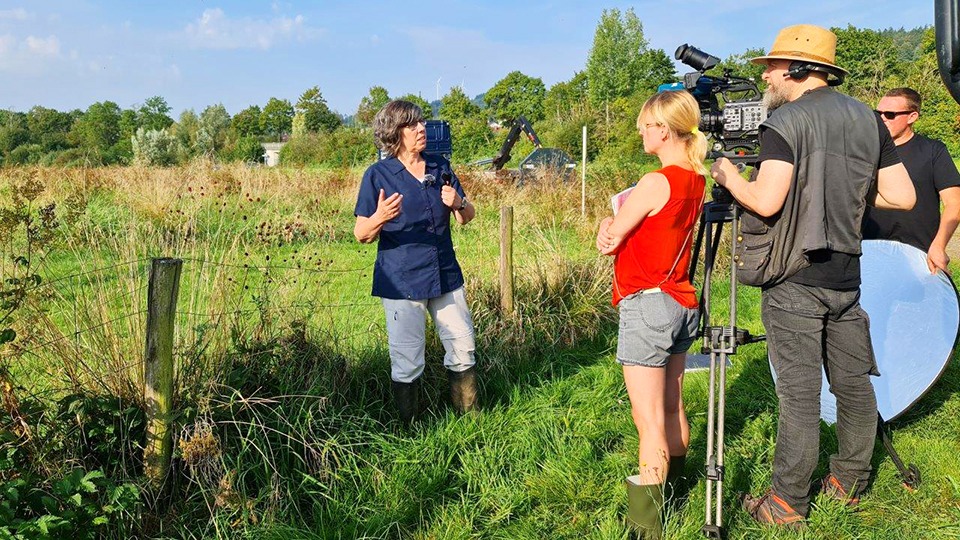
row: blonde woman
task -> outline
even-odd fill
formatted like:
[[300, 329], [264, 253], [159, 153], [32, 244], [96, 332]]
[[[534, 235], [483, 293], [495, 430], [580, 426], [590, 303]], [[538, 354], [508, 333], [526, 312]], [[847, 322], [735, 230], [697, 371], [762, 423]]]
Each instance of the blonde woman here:
[[627, 521], [648, 538], [660, 538], [662, 529], [660, 514], [664, 495], [664, 484], [682, 475], [689, 438], [689, 428], [683, 408], [681, 392], [687, 350], [695, 339], [699, 320], [698, 302], [688, 274], [693, 229], [698, 221], [704, 200], [706, 140], [697, 128], [700, 118], [698, 104], [688, 92], [663, 92], [653, 96], [643, 106], [637, 121], [637, 128], [643, 138], [644, 152], [658, 156], [662, 168], [642, 176], [614, 216], [606, 218], [600, 223], [596, 244], [601, 254], [614, 256], [613, 303], [619, 308], [620, 318], [617, 358], [622, 367], [634, 422], [639, 434], [639, 474], [627, 478], [629, 507]]

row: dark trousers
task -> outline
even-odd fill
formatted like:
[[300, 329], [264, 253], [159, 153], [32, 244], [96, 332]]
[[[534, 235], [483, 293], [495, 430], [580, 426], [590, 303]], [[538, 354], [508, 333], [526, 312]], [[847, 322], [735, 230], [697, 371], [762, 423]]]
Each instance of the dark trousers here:
[[877, 430], [877, 402], [869, 376], [878, 375], [869, 332], [869, 319], [859, 304], [860, 290], [836, 290], [785, 282], [762, 291], [762, 318], [767, 335], [768, 354], [776, 372], [779, 416], [772, 484], [774, 492], [789, 503], [798, 512], [805, 515], [809, 509], [811, 479], [819, 456], [821, 370], [825, 365], [829, 373], [830, 389], [837, 401], [837, 431], [839, 450], [830, 460], [830, 469], [851, 495], [858, 494], [866, 487], [871, 471], [870, 463]]

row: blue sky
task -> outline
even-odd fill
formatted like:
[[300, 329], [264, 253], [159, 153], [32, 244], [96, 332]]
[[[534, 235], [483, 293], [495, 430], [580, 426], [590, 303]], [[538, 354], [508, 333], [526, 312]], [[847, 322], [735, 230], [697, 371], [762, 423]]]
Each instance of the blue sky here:
[[317, 84], [333, 110], [350, 115], [371, 86], [385, 86], [392, 97], [414, 92], [431, 101], [459, 84], [473, 97], [514, 69], [542, 79], [548, 87], [584, 69], [597, 22], [604, 8], [635, 9], [651, 47], [664, 49], [670, 56], [679, 44], [689, 43], [722, 58], [752, 47], [769, 48], [779, 27], [799, 23], [881, 29], [933, 25], [933, 0], [813, 0], [784, 2], [779, 0], [590, 2], [582, 1], [495, 0], [470, 2], [461, 0], [386, 2], [318, 0], [314, 2], [185, 0], [152, 1], [32, 0], [0, 0], [0, 109], [26, 110], [37, 104], [62, 110], [87, 107], [94, 102], [112, 100], [126, 109], [156, 94], [165, 97], [175, 116], [188, 107], [198, 111], [219, 101], [233, 114], [252, 104], [263, 106], [271, 96], [295, 101], [304, 90]]

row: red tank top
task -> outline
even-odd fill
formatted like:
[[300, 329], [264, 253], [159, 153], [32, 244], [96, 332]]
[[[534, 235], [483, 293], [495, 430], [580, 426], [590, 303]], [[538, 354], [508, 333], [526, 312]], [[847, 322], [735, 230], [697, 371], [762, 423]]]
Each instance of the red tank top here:
[[669, 183], [670, 193], [668, 201], [657, 214], [645, 217], [638, 226], [626, 236], [614, 262], [613, 304], [617, 305], [623, 298], [639, 291], [658, 287], [684, 307], [691, 308], [697, 307], [696, 291], [690, 282], [689, 271], [693, 230], [699, 219], [703, 203], [705, 184], [705, 176], [672, 164], [657, 171], [664, 175]]

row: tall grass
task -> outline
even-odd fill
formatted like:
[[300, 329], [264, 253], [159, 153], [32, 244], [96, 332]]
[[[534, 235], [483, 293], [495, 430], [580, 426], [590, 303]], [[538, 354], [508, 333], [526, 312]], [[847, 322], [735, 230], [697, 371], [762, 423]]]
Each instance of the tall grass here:
[[[77, 195], [87, 202], [84, 218], [64, 234], [62, 249], [45, 263], [44, 282], [21, 317], [21, 339], [1, 351], [23, 394], [36, 403], [29, 420], [59, 444], [47, 448], [42, 458], [51, 471], [78, 463], [103, 469], [118, 480], [140, 481], [144, 299], [150, 257], [175, 256], [184, 259], [176, 332], [177, 452], [168, 492], [146, 492], [147, 509], [135, 519], [138, 535], [199, 538], [625, 538], [623, 478], [635, 469], [637, 438], [620, 372], [613, 360], [617, 314], [610, 304], [610, 261], [594, 254], [595, 223], [608, 213], [609, 195], [634, 182], [644, 169], [596, 168], [590, 172], [586, 213], [580, 214], [580, 182], [549, 179], [521, 187], [479, 171], [459, 170], [466, 191], [480, 211], [474, 222], [453, 232], [477, 331], [482, 411], [458, 418], [446, 404], [446, 380], [438, 339], [430, 335], [424, 379], [425, 418], [409, 430], [402, 429], [392, 412], [383, 310], [369, 292], [375, 247], [355, 244], [351, 230], [360, 170], [253, 169], [197, 163], [181, 168], [34, 169], [17, 172], [41, 178], [50, 201]], [[758, 491], [768, 483], [776, 425], [776, 401], [762, 345], [749, 345], [736, 356], [728, 387], [727, 516], [732, 538], [948, 538], [960, 535], [959, 444], [959, 370], [952, 366], [933, 395], [897, 426], [897, 448], [922, 468], [928, 483], [914, 495], [899, 490], [889, 459], [876, 453], [877, 477], [858, 514], [818, 499], [808, 533], [796, 534], [760, 529], [735, 509], [737, 492]], [[497, 274], [499, 207], [515, 207], [516, 313], [501, 312]], [[706, 377], [692, 373], [684, 392], [693, 428], [688, 474], [699, 481], [705, 446]], [[697, 538], [702, 521], [703, 489], [699, 483], [669, 511], [669, 538]], [[740, 324], [761, 334], [756, 290], [741, 291]], [[717, 263], [715, 306], [722, 312], [728, 292], [725, 254]], [[831, 451], [832, 429], [824, 427], [825, 451]]]

